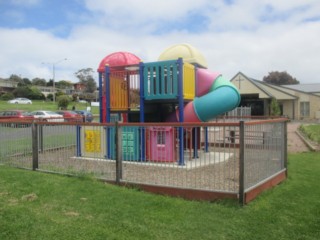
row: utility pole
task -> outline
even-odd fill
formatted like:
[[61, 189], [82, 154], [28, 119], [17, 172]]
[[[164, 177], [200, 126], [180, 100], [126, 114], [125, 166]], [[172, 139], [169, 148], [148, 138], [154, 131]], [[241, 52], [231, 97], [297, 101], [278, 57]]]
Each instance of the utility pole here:
[[42, 62], [42, 64], [48, 64], [52, 65], [52, 70], [53, 80], [52, 78], [53, 82], [53, 87], [52, 85], [53, 91], [53, 102], [57, 101], [56, 100], [55, 93], [55, 71], [56, 65], [63, 61], [65, 61], [68, 59], [66, 58], [60, 60], [59, 61], [53, 62]]

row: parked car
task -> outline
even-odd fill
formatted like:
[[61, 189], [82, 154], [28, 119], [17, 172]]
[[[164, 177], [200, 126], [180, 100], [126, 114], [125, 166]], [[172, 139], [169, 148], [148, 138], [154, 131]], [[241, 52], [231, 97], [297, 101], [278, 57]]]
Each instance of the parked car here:
[[34, 111], [30, 113], [36, 119], [37, 119], [48, 122], [63, 122], [64, 120], [63, 116], [59, 114], [52, 111], [44, 111], [40, 110], [42, 111]]
[[14, 98], [16, 99], [9, 100], [8, 103], [13, 104], [32, 104], [32, 101], [30, 99], [24, 98]]
[[0, 120], [7, 120], [6, 122], [9, 120], [13, 121], [10, 123], [6, 123], [6, 125], [9, 126], [13, 127], [24, 126], [28, 126], [32, 123], [28, 124], [26, 123], [18, 123], [16, 122], [23, 121], [30, 121], [34, 119], [34, 117], [28, 112], [21, 110], [7, 110], [3, 111], [0, 111]]
[[81, 114], [83, 118], [83, 122], [92, 122], [93, 120], [93, 116], [91, 112], [84, 110], [75, 110], [76, 113]]
[[83, 116], [80, 114], [74, 111], [60, 110], [61, 111], [57, 111], [55, 112], [63, 116], [64, 117], [64, 121], [69, 122], [82, 122], [83, 120]]
[[28, 120], [33, 119], [33, 117], [29, 112], [22, 110], [6, 110], [4, 111], [0, 111], [0, 119], [15, 119]]

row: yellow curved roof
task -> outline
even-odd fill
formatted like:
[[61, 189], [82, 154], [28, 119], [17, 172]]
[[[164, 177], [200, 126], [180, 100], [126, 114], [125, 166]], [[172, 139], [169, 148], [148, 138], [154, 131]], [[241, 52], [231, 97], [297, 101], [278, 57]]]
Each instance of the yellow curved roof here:
[[159, 57], [158, 59], [159, 61], [172, 60], [180, 58], [183, 58], [184, 62], [186, 62], [199, 65], [200, 67], [207, 68], [207, 62], [203, 55], [202, 55], [198, 49], [189, 44], [184, 43], [182, 44], [178, 44], [171, 46], [165, 50], [163, 52]]

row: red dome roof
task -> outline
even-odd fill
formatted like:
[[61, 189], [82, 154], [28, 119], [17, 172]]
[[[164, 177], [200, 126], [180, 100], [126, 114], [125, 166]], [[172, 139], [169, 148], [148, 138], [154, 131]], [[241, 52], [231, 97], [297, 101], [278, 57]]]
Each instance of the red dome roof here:
[[99, 65], [98, 72], [104, 72], [105, 70], [105, 65], [107, 65], [107, 64], [111, 67], [131, 65], [139, 64], [141, 61], [141, 59], [135, 55], [131, 53], [127, 52], [116, 52], [107, 56], [101, 61]]

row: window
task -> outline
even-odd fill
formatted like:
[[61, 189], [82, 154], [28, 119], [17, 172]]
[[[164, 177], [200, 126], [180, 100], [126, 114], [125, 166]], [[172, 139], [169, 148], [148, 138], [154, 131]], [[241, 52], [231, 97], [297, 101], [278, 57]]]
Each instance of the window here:
[[161, 131], [158, 131], [157, 134], [157, 144], [164, 145], [165, 143], [165, 132]]
[[300, 102], [300, 116], [303, 117], [309, 117], [310, 115], [310, 103], [308, 102]]

